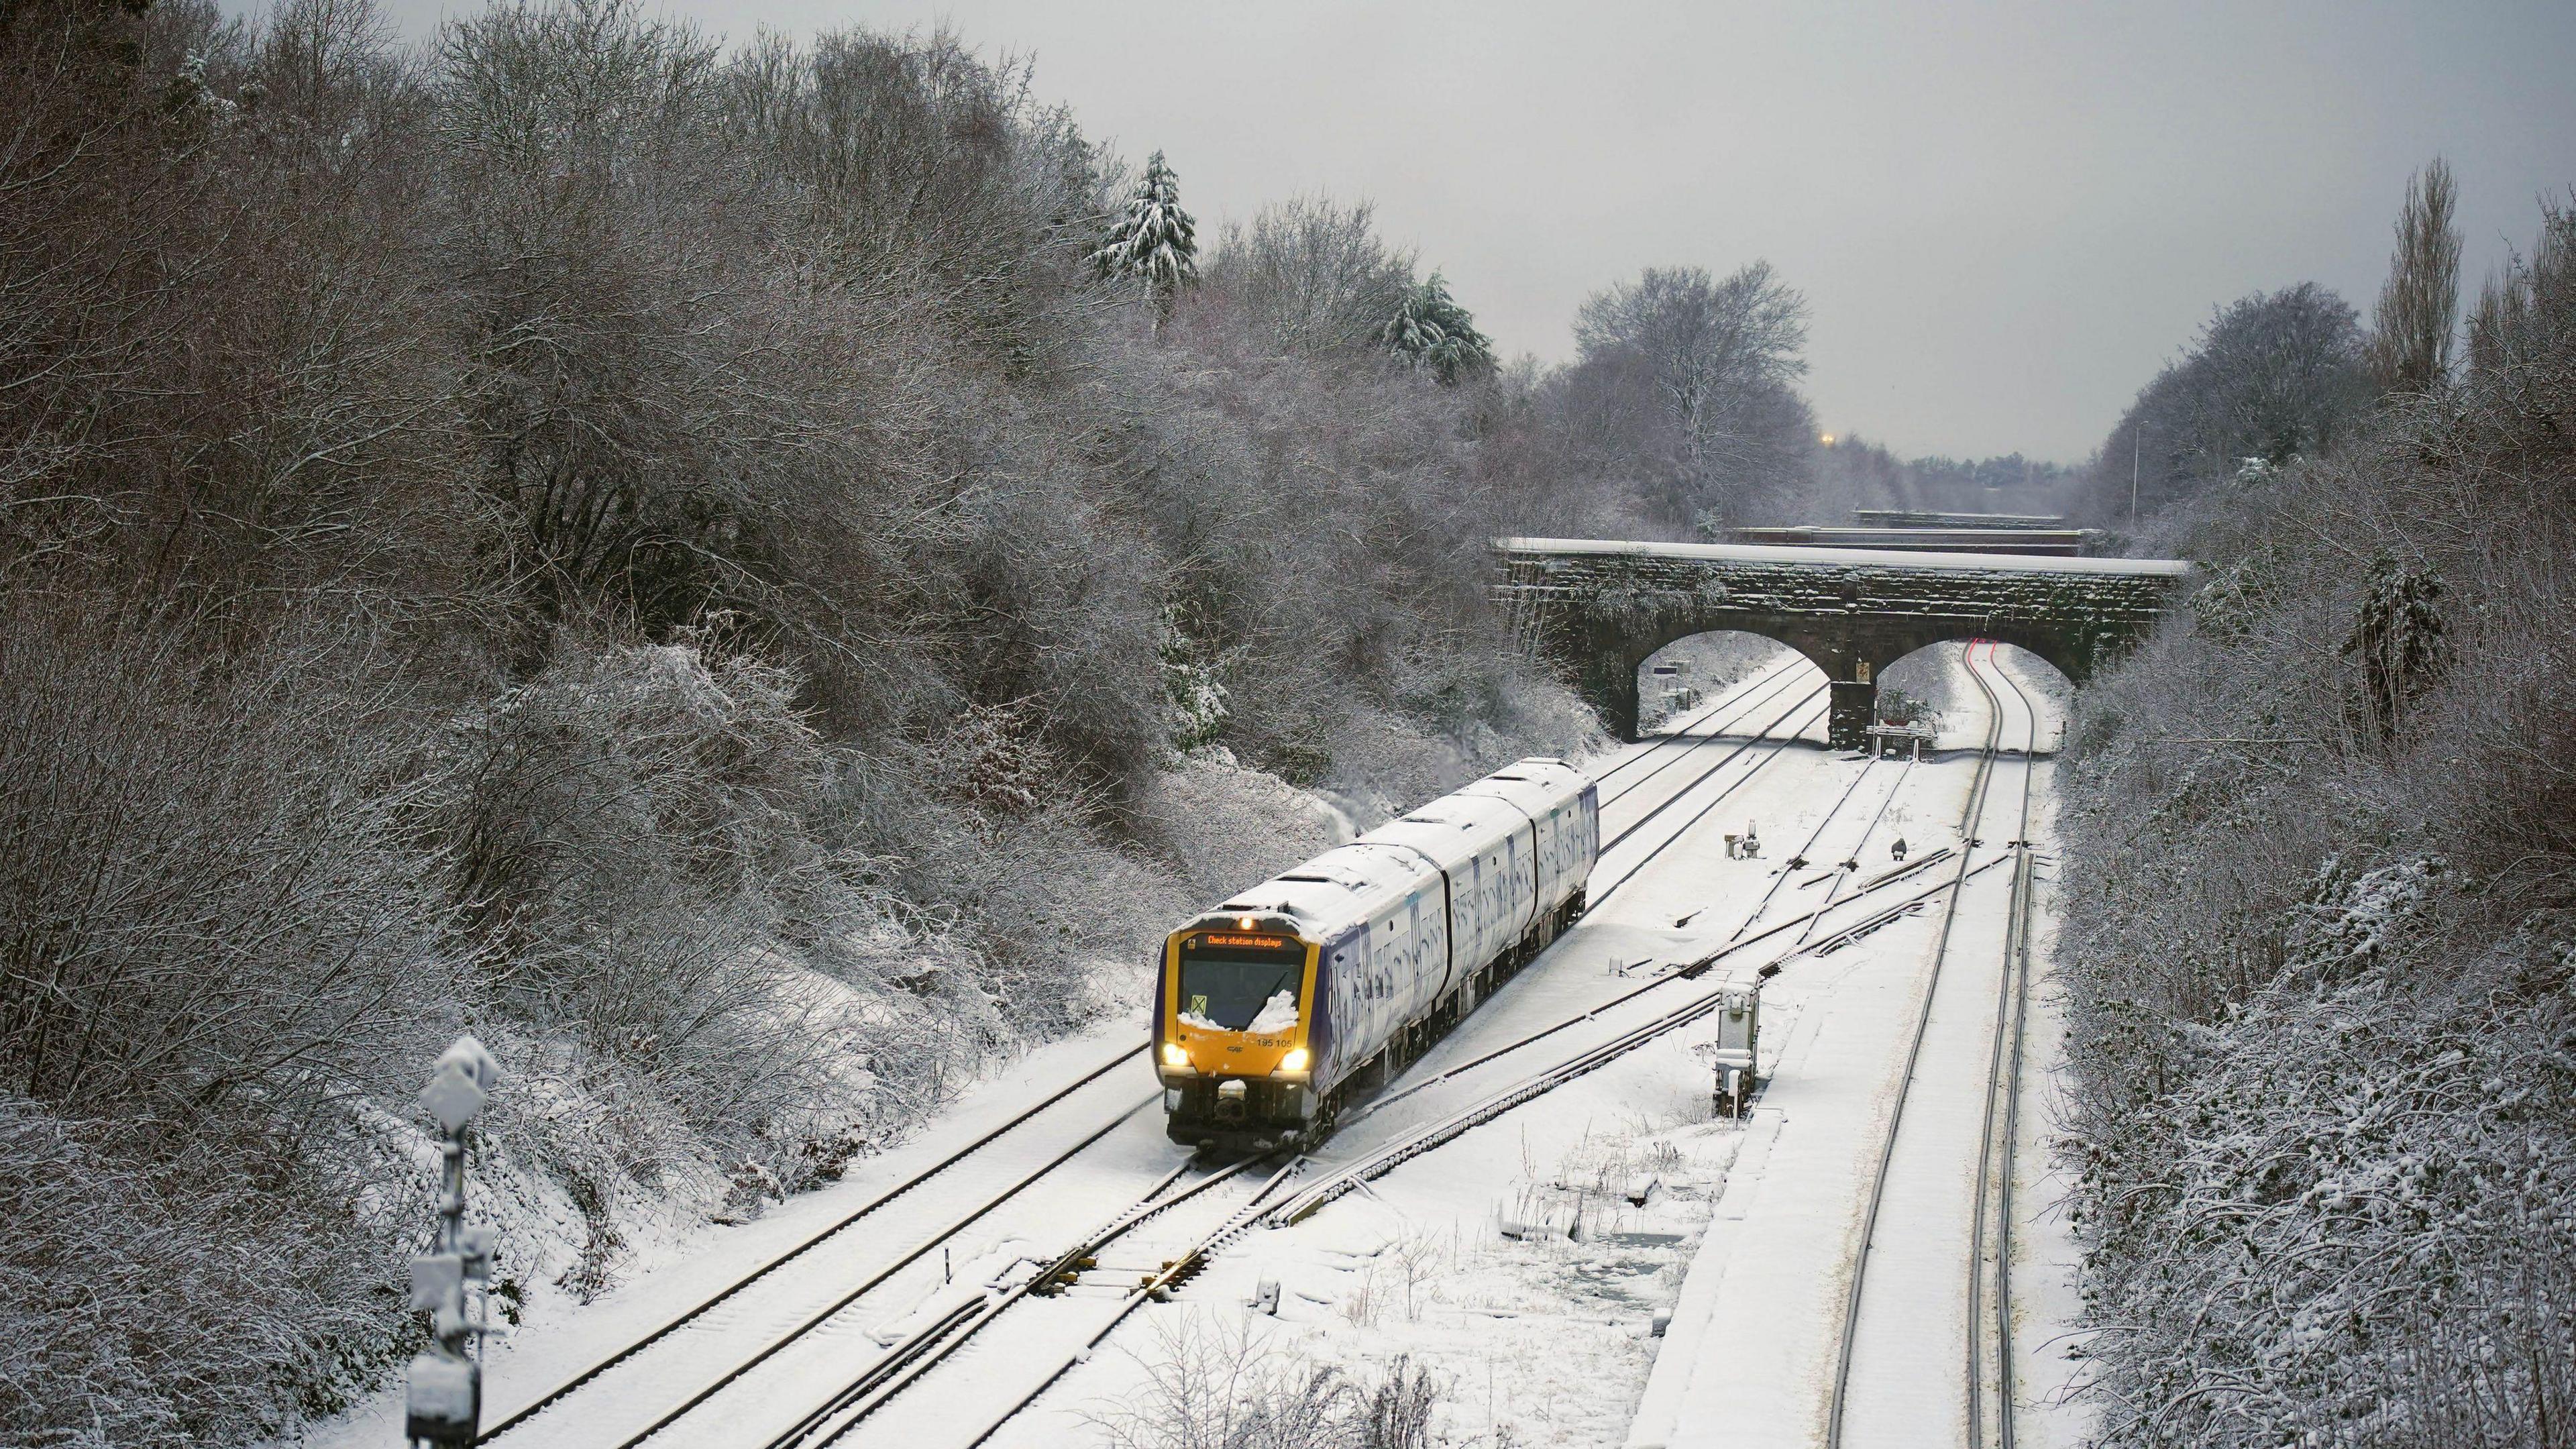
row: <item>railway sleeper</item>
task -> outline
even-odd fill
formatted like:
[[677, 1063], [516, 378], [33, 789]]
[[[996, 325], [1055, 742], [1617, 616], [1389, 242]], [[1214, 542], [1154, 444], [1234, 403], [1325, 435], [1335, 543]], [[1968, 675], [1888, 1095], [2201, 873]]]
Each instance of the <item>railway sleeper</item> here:
[[1206, 1266], [1206, 1258], [1202, 1252], [1194, 1250], [1167, 1267], [1158, 1282], [1153, 1278], [1148, 1278], [1144, 1284], [1150, 1297], [1159, 1302], [1169, 1302], [1176, 1291], [1200, 1274]]

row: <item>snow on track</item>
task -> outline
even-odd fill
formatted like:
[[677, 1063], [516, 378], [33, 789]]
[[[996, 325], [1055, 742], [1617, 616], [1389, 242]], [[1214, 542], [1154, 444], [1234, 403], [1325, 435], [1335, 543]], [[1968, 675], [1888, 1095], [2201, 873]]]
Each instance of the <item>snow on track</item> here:
[[[1931, 972], [1937, 917], [1926, 916], [1880, 933], [1824, 970], [1793, 968], [1766, 993], [1766, 1061], [1774, 1073], [1733, 1176], [1688, 1272], [1670, 1331], [1625, 1442], [1631, 1446], [1821, 1445], [1870, 1181], [1904, 1082], [1905, 1054], [1931, 988], [1931, 1014], [1888, 1173], [1853, 1351], [1842, 1443], [1853, 1446], [1967, 1443], [1967, 1298], [1980, 1138], [1985, 1118], [2013, 873], [1999, 870], [1965, 882], [1944, 971]], [[2043, 982], [2035, 982], [2014, 1175], [2015, 1443], [2030, 1446], [2079, 1443], [2084, 1417], [2065, 1404], [2070, 1368], [2062, 1332], [2073, 1311], [2074, 1242], [2055, 1212], [2046, 1134], [2049, 1070], [2057, 1043]], [[2007, 756], [1984, 816], [1988, 852], [2003, 846], [2015, 817], [2021, 769], [2047, 770]], [[1949, 784], [1937, 798], [1955, 826], [1976, 760], [1954, 756], [1921, 767]], [[2018, 747], [2029, 724], [2011, 689], [1999, 687], [2005, 748]], [[1919, 850], [1957, 839], [1924, 823], [1903, 831]], [[2040, 895], [2034, 968], [2045, 971], [2046, 895]], [[2036, 794], [2031, 838], [2046, 845], [2045, 793]], [[1992, 1402], [1980, 1436], [1993, 1440]], [[1782, 1035], [1773, 1012], [1796, 1017]]]
[[[1295, 1226], [1242, 1233], [1177, 1298], [1128, 1315], [1092, 1355], [1075, 1351], [1118, 1310], [1124, 1292], [1249, 1196], [1223, 1189], [1114, 1243], [1070, 1293], [1014, 1307], [839, 1442], [961, 1447], [1071, 1358], [1081, 1360], [989, 1441], [1018, 1447], [1098, 1442], [1085, 1414], [1134, 1395], [1175, 1335], [1246, 1323], [1277, 1348], [1370, 1371], [1407, 1352], [1449, 1381], [1447, 1430], [1468, 1436], [1508, 1424], [1519, 1446], [1817, 1442], [1865, 1183], [1922, 983], [1936, 912], [1919, 909], [1827, 957], [1800, 956], [1766, 992], [1763, 1058], [1774, 1079], [1745, 1124], [1711, 1121], [1700, 1025], [1685, 1026], [1397, 1166]], [[1591, 763], [1605, 784], [1604, 852], [1592, 911], [1399, 1081], [1431, 1085], [1352, 1120], [1300, 1175], [1309, 1182], [1682, 1005], [1711, 987], [1933, 884], [1929, 875], [1859, 902], [1847, 890], [1886, 867], [1886, 842], [1902, 834], [1918, 856], [1949, 844], [1974, 760], [1955, 755], [1905, 770], [1825, 751], [1799, 701], [1812, 666], [1787, 655], [1677, 723], [1681, 733]], [[1059, 1255], [1185, 1160], [1145, 1111], [970, 1231], [681, 1421], [654, 1443], [756, 1447], [824, 1401], [906, 1333]], [[895, 1200], [862, 1231], [799, 1262], [786, 1291], [751, 1294], [601, 1380], [611, 1392], [512, 1432], [501, 1447], [605, 1449], [942, 1225], [964, 1202], [1028, 1172], [1151, 1086], [1143, 1066], [1111, 1076], [960, 1166], [952, 1189]], [[524, 1402], [1006, 1117], [1134, 1033], [1128, 1022], [1043, 1054], [837, 1187], [786, 1204], [761, 1223], [700, 1235], [706, 1246], [495, 1352], [487, 1391], [497, 1411]], [[1938, 1270], [1873, 1266], [1889, 1291], [1945, 1300], [1918, 1342], [1870, 1340], [1869, 1371], [1916, 1356], [1959, 1381], [1963, 1241], [1980, 1109], [1972, 1093], [1916, 1104], [1932, 1145], [1897, 1168], [1881, 1253], [1948, 1259]], [[2071, 1312], [2072, 1239], [2048, 1215], [2045, 1088], [2034, 1086], [2020, 1118], [2018, 1264], [2024, 1405], [2062, 1388], [2036, 1375], [2065, 1363], [2056, 1328]], [[1962, 1009], [1936, 1002], [1927, 1066], [1966, 1052], [1981, 1077], [1996, 982], [1962, 979]], [[1824, 926], [1765, 939], [1698, 980], [1621, 998], [1679, 964], [1831, 900], [1846, 902]], [[1964, 887], [1960, 953], [1999, 955], [1968, 934], [1999, 926], [2009, 873], [1998, 869]], [[316, 1446], [387, 1442], [390, 1404], [308, 1440]], [[2042, 1081], [2056, 1046], [2046, 993], [2034, 991], [2031, 1076]], [[2070, 1443], [2072, 1430], [2044, 1413], [2022, 1419], [2024, 1444]], [[1770, 857], [1729, 859], [1720, 837], [1757, 823]], [[1784, 880], [1785, 856], [1813, 833], [1812, 864]], [[1245, 1308], [1265, 1281], [1280, 1288], [1275, 1317]], [[1560, 1024], [1556, 1034], [1485, 1063], [1478, 1057]], [[1774, 724], [1791, 743], [1746, 738]], [[1966, 1139], [1947, 1169], [1938, 1145]], [[1855, 1400], [1855, 1429], [1878, 1409]]]
[[[1737, 1157], [1757, 1136], [1709, 1117], [1709, 1072], [1690, 1047], [1707, 1030], [1684, 1028], [1407, 1162], [1296, 1226], [1255, 1231], [1215, 1262], [1177, 1306], [1146, 1315], [993, 1441], [1017, 1447], [1091, 1442], [1083, 1414], [1134, 1393], [1165, 1348], [1158, 1338], [1193, 1322], [1236, 1322], [1265, 1279], [1282, 1289], [1278, 1317], [1253, 1320], [1285, 1346], [1326, 1359], [1377, 1361], [1408, 1351], [1451, 1378], [1455, 1433], [1509, 1424], [1519, 1445], [1617, 1444], [1623, 1436], [1657, 1344], [1652, 1332]], [[1855, 817], [1885, 811], [1878, 841], [1913, 823], [1924, 795], [1847, 789], [1865, 765], [1808, 741], [1763, 744], [1726, 769], [1699, 777], [1736, 739], [1605, 810], [1609, 838], [1696, 779], [1670, 817], [1687, 819], [1720, 790], [1725, 802], [1668, 846], [1668, 831], [1650, 828], [1604, 854], [1600, 879], [1632, 879], [1408, 1072], [1405, 1081], [1426, 1081], [1535, 1031], [1574, 1020], [1560, 1033], [1351, 1121], [1316, 1157], [1316, 1178], [1691, 1000], [1727, 974], [1606, 1005], [1672, 966], [1721, 947], [1773, 881], [1782, 859], [1729, 860], [1721, 836], [1754, 820], [1776, 853], [1807, 837], [1837, 800], [1851, 795]], [[1765, 682], [1759, 674], [1689, 725], [1711, 730]], [[1855, 847], [1861, 824], [1839, 822], [1821, 838], [1818, 852]], [[1794, 932], [1726, 967], [1743, 971], [1794, 945]], [[1757, 704], [1742, 734], [1772, 721], [1791, 698]], [[1786, 918], [1810, 907], [1794, 886], [1773, 914]], [[1954, 786], [1932, 811], [1957, 811]], [[1857, 947], [1815, 969], [1838, 969]], [[1852, 904], [1851, 920], [1883, 903]]]

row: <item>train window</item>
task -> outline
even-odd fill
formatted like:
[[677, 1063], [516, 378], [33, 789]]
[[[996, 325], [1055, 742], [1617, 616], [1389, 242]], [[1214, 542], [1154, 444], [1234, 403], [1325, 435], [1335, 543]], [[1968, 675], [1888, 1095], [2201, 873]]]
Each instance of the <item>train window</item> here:
[[1208, 1028], [1240, 1031], [1249, 1027], [1283, 991], [1294, 1008], [1304, 964], [1304, 952], [1293, 939], [1231, 934], [1213, 934], [1186, 938], [1180, 951], [1178, 999], [1182, 1015], [1189, 1024]]

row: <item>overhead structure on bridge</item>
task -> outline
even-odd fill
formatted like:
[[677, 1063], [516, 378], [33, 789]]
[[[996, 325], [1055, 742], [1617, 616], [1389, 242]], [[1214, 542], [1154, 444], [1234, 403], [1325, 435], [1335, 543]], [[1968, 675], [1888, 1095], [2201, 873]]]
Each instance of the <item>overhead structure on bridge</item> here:
[[1804, 526], [1737, 527], [1725, 531], [1726, 541], [1747, 545], [1875, 549], [1904, 552], [1944, 552], [2075, 557], [2100, 536], [2098, 532], [2078, 529], [1930, 527], [1846, 527]]
[[1852, 510], [1854, 523], [1861, 526], [1899, 528], [2031, 529], [2049, 530], [2067, 528], [2067, 521], [2063, 515], [2027, 515], [1927, 510], [1856, 509]]
[[1637, 737], [1637, 670], [1647, 657], [1675, 640], [1706, 631], [1740, 630], [1776, 640], [1804, 654], [1832, 680], [1829, 738], [1838, 747], [1862, 748], [1875, 711], [1876, 675], [1889, 664], [1924, 645], [1978, 636], [2028, 648], [2080, 683], [2113, 654], [2146, 635], [2172, 606], [2191, 565], [2174, 561], [1918, 553], [1825, 548], [1513, 538], [1495, 541], [1504, 576], [1496, 591], [1527, 636], [1573, 674], [1579, 690], [1623, 740]]

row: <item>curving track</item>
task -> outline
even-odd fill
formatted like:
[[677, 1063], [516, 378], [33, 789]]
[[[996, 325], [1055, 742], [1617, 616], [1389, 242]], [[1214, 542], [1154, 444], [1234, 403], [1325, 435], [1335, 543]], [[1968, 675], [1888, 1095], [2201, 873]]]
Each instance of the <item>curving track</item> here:
[[[1158, 1094], [1140, 1098], [1103, 1080], [1144, 1051], [1142, 1045], [1115, 1054], [936, 1163], [871, 1198], [868, 1202], [491, 1424], [477, 1443], [509, 1438], [633, 1448], [685, 1421], [781, 1356], [815, 1339], [872, 1296], [911, 1288], [903, 1279], [926, 1273], [931, 1254], [953, 1248], [967, 1232], [1098, 1144], [1154, 1103]], [[994, 1146], [1048, 1130], [1078, 1136], [1032, 1171], [1017, 1173], [997, 1189], [979, 1190], [992, 1175]], [[859, 1229], [917, 1225], [928, 1208], [930, 1229], [890, 1258]], [[707, 1368], [710, 1340], [753, 1339], [720, 1368]], [[943, 1194], [972, 1205], [941, 1208]]]
[[[1827, 1446], [1922, 1443], [1926, 1416], [1938, 1401], [1923, 1346], [1941, 1336], [1921, 1312], [1920, 1277], [1941, 1271], [1937, 1253], [1910, 1253], [1890, 1260], [1881, 1234], [1888, 1223], [1937, 1224], [1956, 1207], [1959, 1120], [1908, 1110], [1918, 1096], [1927, 1041], [1940, 1062], [1985, 1061], [1964, 1255], [1964, 1355], [1948, 1393], [1963, 1405], [1968, 1446], [2013, 1445], [2011, 1250], [2011, 1186], [2029, 979], [2032, 878], [2029, 844], [2038, 717], [2023, 689], [1993, 661], [1993, 644], [1970, 644], [1966, 665], [1988, 708], [1989, 726], [1961, 816], [1963, 842], [1946, 894], [1919, 1010], [1913, 1021], [1897, 1093], [1878, 1144], [1839, 1331], [1825, 1437]], [[1981, 851], [2009, 866], [2000, 943], [1960, 940], [1961, 902]], [[2015, 717], [2022, 735], [2018, 800], [1999, 809], [1995, 789]], [[1973, 998], [1990, 984], [1995, 994], [1992, 1022], [1986, 1024]], [[2012, 836], [1999, 844], [1984, 838], [2008, 823]]]
[[[1124, 1165], [1140, 1133], [1123, 1132], [1153, 1105], [1109, 1078], [1133, 1049], [1099, 1064], [1028, 1109], [505, 1416], [483, 1436], [541, 1449], [640, 1449], [647, 1444], [735, 1443], [785, 1449], [858, 1441], [981, 1443], [1098, 1344], [1141, 1303], [1169, 1295], [1212, 1253], [1276, 1208], [1270, 1197], [1308, 1162], [1261, 1159], [1217, 1167], [1188, 1160], [1159, 1171]], [[1606, 882], [1593, 887], [1594, 906], [1665, 853], [1823, 720], [1822, 689], [1793, 662], [1763, 671], [1682, 721], [1682, 728], [1602, 769]], [[1589, 1022], [1647, 992], [1695, 979], [1721, 958], [1768, 941], [1792, 951], [1829, 949], [1836, 939], [1919, 908], [1933, 895], [1913, 879], [1929, 860], [1755, 933], [1750, 918], [1729, 943], [1683, 969], [1366, 1105], [1364, 1116]], [[1324, 1184], [1348, 1186], [1710, 1010], [1714, 992], [1696, 992], [1481, 1098], [1467, 1112], [1443, 1111]], [[1046, 1241], [1083, 1202], [1098, 1204], [1099, 1227]], [[955, 1405], [990, 1399], [995, 1413], [967, 1439]], [[951, 1279], [948, 1265], [996, 1261], [1009, 1261], [980, 1283]], [[1069, 1144], [1023, 1172], [1034, 1133]], [[1828, 914], [1847, 916], [1826, 939], [1806, 941]], [[1847, 789], [1816, 828], [1820, 837], [1853, 793]], [[909, 1231], [902, 1251], [886, 1252], [883, 1234]], [[1325, 1199], [1309, 1189], [1292, 1206], [1310, 1212]], [[1067, 1182], [1091, 1156], [1101, 1159], [1083, 1182]], [[1125, 1174], [1128, 1197], [1107, 1196], [1108, 1183]]]

